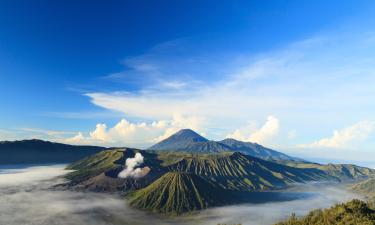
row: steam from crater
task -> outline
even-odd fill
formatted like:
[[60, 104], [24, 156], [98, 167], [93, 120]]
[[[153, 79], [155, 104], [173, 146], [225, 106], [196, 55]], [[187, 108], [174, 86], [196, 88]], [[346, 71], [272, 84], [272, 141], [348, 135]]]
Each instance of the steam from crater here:
[[144, 161], [144, 158], [141, 153], [136, 153], [134, 157], [135, 158], [130, 158], [126, 159], [126, 161], [125, 165], [126, 165], [125, 169], [121, 171], [118, 175], [119, 178], [128, 178], [130, 177], [135, 178], [139, 178], [145, 175], [144, 168], [136, 168], [136, 167], [141, 165]]

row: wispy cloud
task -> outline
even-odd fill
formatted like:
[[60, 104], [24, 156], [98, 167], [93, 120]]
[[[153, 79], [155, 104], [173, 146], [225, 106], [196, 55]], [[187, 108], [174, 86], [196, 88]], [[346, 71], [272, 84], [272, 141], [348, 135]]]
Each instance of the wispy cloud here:
[[362, 121], [357, 123], [343, 129], [334, 131], [332, 136], [327, 138], [323, 138], [319, 140], [309, 144], [305, 144], [299, 145], [299, 147], [316, 148], [348, 148], [353, 147], [352, 144], [361, 141], [365, 140], [374, 132], [375, 128], [375, 121]]

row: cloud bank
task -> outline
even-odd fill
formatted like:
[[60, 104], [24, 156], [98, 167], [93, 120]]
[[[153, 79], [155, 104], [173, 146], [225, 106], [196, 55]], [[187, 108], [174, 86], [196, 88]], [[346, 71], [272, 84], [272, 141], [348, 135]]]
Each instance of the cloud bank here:
[[148, 123], [143, 122], [141, 123], [132, 123], [125, 119], [123, 119], [112, 127], [108, 128], [107, 124], [101, 123], [97, 124], [95, 129], [86, 136], [81, 132], [74, 136], [63, 140], [65, 143], [74, 144], [94, 144], [112, 146], [122, 146], [127, 145], [139, 147], [148, 147], [153, 143], [157, 142], [171, 135], [181, 129], [189, 128], [197, 131], [203, 133], [204, 120], [200, 118], [191, 116], [189, 117], [183, 116], [179, 114], [174, 114], [171, 120], [160, 120]]
[[332, 136], [327, 138], [323, 138], [319, 140], [309, 144], [303, 144], [299, 147], [316, 148], [345, 148], [352, 147], [351, 145], [367, 139], [374, 131], [375, 127], [375, 122], [371, 121], [362, 121], [357, 123], [343, 129], [334, 131]]

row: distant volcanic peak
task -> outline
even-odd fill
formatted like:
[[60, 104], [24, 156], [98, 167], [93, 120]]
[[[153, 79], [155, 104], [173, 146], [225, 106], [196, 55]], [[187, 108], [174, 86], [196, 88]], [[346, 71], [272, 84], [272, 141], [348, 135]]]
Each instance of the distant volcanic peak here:
[[181, 130], [169, 137], [172, 138], [176, 138], [184, 140], [191, 140], [195, 142], [204, 142], [208, 141], [208, 140], [200, 135], [194, 131], [190, 129], [181, 129]]
[[209, 142], [208, 140], [200, 135], [194, 131], [190, 129], [183, 129], [156, 144], [150, 147], [149, 149], [154, 150], [188, 150], [189, 146], [191, 146], [197, 143], [204, 143]]

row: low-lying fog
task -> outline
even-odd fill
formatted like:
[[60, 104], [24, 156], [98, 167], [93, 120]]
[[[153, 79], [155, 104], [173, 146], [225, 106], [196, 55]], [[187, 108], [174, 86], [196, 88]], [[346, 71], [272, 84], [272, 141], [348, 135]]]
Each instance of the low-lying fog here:
[[133, 225], [142, 224], [179, 224], [183, 225], [196, 224], [215, 225], [219, 223], [251, 225], [260, 224], [264, 225], [271, 224], [286, 218], [294, 212], [298, 215], [302, 215], [315, 208], [328, 207], [334, 203], [346, 201], [358, 197], [344, 190], [344, 188], [310, 185], [299, 186], [299, 190], [303, 187], [306, 192], [312, 193], [305, 198], [291, 201], [263, 203], [259, 204], [249, 204], [215, 208], [203, 211], [192, 216], [186, 216], [175, 218], [165, 218], [129, 208], [124, 200], [118, 196], [103, 194], [50, 190], [49, 187], [64, 180], [58, 177], [68, 172], [64, 170], [64, 165], [51, 165], [49, 166], [35, 166], [19, 168], [0, 168], [0, 225], [82, 225], [129, 224]]

